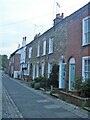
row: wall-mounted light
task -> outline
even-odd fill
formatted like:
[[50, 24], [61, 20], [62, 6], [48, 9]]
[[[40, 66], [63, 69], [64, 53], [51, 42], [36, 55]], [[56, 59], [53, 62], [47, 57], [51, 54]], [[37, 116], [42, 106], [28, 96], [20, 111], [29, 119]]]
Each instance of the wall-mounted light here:
[[65, 63], [65, 58], [63, 54], [61, 56], [61, 62], [64, 63]]

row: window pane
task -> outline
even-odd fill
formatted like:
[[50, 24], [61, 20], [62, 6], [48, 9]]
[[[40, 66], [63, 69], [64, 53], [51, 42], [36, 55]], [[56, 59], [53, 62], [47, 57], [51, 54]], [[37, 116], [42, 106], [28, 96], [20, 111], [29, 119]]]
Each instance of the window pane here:
[[90, 60], [88, 60], [88, 64], [90, 67]]
[[88, 36], [87, 40], [88, 38], [88, 43], [90, 43], [90, 32], [88, 32], [88, 35], [87, 38]]
[[88, 60], [88, 70], [90, 73], [90, 60]]
[[30, 47], [29, 50], [29, 58], [31, 58], [32, 51], [32, 47]]
[[89, 73], [85, 72], [85, 78], [88, 78], [88, 74]]
[[85, 72], [88, 71], [88, 66], [85, 66]]
[[88, 78], [90, 78], [90, 72], [88, 72]]
[[46, 53], [46, 41], [44, 41], [43, 46], [43, 55], [47, 54]]
[[90, 17], [88, 20], [88, 31], [90, 31]]
[[88, 60], [85, 60], [85, 66], [88, 65]]
[[39, 64], [37, 64], [36, 67], [36, 77], [40, 76], [39, 75]]
[[37, 56], [41, 55], [40, 54], [40, 45], [38, 43], [37, 50]]
[[85, 44], [88, 43], [88, 33], [85, 33]]
[[51, 40], [51, 51], [53, 54], [53, 37]]
[[49, 38], [49, 53], [53, 53], [53, 37], [51, 38]]
[[88, 67], [88, 72], [90, 72], [90, 64]]
[[88, 31], [88, 20], [85, 20], [84, 27], [85, 32], [83, 33], [87, 33]]
[[42, 63], [42, 77], [44, 77], [44, 63]]

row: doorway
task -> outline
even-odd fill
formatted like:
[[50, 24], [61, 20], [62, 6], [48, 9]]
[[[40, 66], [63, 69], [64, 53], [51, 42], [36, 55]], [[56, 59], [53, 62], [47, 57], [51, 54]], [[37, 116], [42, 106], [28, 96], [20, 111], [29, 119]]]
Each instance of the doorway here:
[[75, 60], [72, 56], [72, 58], [70, 58], [69, 63], [69, 91], [72, 91], [74, 86], [75, 80]]
[[65, 89], [63, 88], [65, 88], [66, 76], [66, 63], [60, 63], [59, 70], [59, 88]]

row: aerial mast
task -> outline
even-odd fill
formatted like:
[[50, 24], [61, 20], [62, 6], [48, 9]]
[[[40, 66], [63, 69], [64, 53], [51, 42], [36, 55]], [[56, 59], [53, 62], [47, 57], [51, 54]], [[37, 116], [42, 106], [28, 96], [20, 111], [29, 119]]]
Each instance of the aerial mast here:
[[57, 1], [56, 4], [56, 14], [60, 13], [60, 5]]

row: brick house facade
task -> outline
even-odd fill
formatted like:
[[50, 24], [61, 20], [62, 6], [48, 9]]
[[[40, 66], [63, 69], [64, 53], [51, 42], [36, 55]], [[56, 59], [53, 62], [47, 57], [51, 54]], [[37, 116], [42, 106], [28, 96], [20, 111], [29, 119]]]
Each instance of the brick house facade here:
[[[73, 14], [68, 17], [67, 20], [67, 50], [66, 48], [67, 54], [66, 53], [67, 57], [66, 56], [67, 63], [67, 83], [69, 83], [68, 85], [69, 89], [70, 90], [71, 90], [70, 86], [70, 81], [73, 82], [75, 82], [70, 79], [80, 78], [81, 77], [85, 78], [85, 76], [83, 76], [84, 72], [83, 69], [84, 71], [83, 66], [83, 60], [82, 62], [83, 57], [87, 56], [90, 57], [90, 51], [89, 53], [90, 47], [90, 3], [86, 5], [77, 11]], [[84, 45], [83, 44], [83, 38], [84, 40], [83, 36], [84, 32], [83, 34], [84, 29], [83, 20], [88, 17], [89, 15], [89, 20], [87, 24], [88, 24], [88, 30], [89, 28], [88, 34], [89, 38], [88, 36], [88, 43]], [[87, 78], [90, 78], [90, 59], [89, 57], [88, 64], [88, 71], [87, 71], [88, 73]], [[72, 73], [71, 72], [70, 69], [71, 65], [70, 67], [70, 64], [73, 64], [73, 68], [74, 66], [75, 68], [74, 67], [75, 71], [72, 71]], [[76, 62], [74, 63], [70, 63], [70, 60], [75, 60], [72, 62]], [[70, 75], [70, 73], [72, 74], [74, 75], [72, 76]], [[74, 73], [73, 73], [74, 72], [76, 72]]]
[[9, 59], [7, 59], [6, 64], [6, 68], [5, 73], [8, 74], [9, 74], [10, 67], [9, 64]]
[[[76, 77], [83, 77], [82, 69], [82, 57], [86, 56], [90, 56], [88, 51], [90, 48], [89, 44], [85, 45], [87, 46], [82, 46], [83, 26], [83, 19], [88, 16], [90, 15], [90, 11], [89, 13], [90, 7], [90, 3], [89, 3], [71, 15], [60, 21], [59, 22], [58, 24], [53, 26], [52, 28], [48, 30], [42, 35], [41, 35], [34, 39], [35, 40], [31, 43], [32, 49], [32, 56], [29, 61], [33, 67], [32, 69], [34, 69], [33, 72], [32, 78], [34, 79], [36, 77], [41, 76], [39, 75], [44, 76], [48, 78], [50, 76], [48, 75], [50, 72], [50, 65], [52, 65], [53, 67], [54, 63], [55, 63], [59, 65], [59, 88], [63, 88], [68, 87], [69, 90], [72, 90], [72, 85]], [[49, 43], [51, 38], [53, 41], [53, 50], [49, 55]], [[27, 56], [29, 56], [29, 47], [30, 45], [28, 45], [27, 48]], [[63, 71], [62, 73], [63, 65], [64, 67], [66, 62], [66, 71]], [[64, 59], [65, 64], [61, 62], [62, 56]], [[63, 76], [64, 72], [66, 73], [66, 76]], [[38, 50], [39, 48], [39, 52], [37, 52]], [[64, 81], [64, 82], [61, 81], [65, 80]], [[36, 54], [38, 53], [39, 55]], [[27, 60], [28, 62], [28, 57]], [[39, 69], [40, 66], [40, 71]], [[44, 54], [43, 52], [44, 50]], [[56, 17], [57, 19], [57, 16]], [[63, 75], [60, 75], [61, 74]]]
[[[30, 66], [31, 65], [29, 68], [32, 66], [33, 71], [32, 72], [32, 73], [29, 72], [30, 75], [32, 75], [32, 79], [34, 79], [36, 77], [42, 76], [48, 78], [49, 78], [49, 73], [50, 75], [51, 70], [50, 70], [54, 64], [55, 64], [59, 65], [62, 54], [63, 55], [67, 56], [66, 55], [66, 40], [67, 36], [66, 31], [66, 26], [65, 21], [60, 22], [62, 23], [58, 23], [61, 25], [57, 25], [59, 24], [53, 26], [52, 28], [48, 30], [43, 34], [36, 37], [35, 37], [33, 41], [27, 45], [26, 52], [27, 50], [26, 54], [26, 58], [27, 64], [28, 62]], [[31, 70], [29, 69], [29, 70], [30, 72]]]
[[10, 68], [9, 71], [9, 75], [14, 78], [18, 78], [19, 73], [20, 69], [20, 54], [16, 53], [18, 52], [16, 51], [13, 53], [12, 53], [9, 59], [9, 64]]

